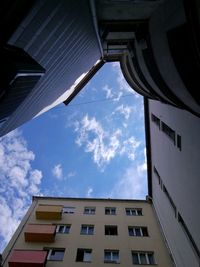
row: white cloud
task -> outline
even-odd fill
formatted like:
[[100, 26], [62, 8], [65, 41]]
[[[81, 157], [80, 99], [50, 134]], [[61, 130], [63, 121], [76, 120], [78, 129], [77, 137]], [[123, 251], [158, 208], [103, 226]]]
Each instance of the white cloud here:
[[76, 124], [75, 132], [77, 132], [76, 144], [81, 147], [83, 145], [85, 152], [92, 154], [94, 163], [103, 170], [106, 164], [108, 164], [111, 160], [117, 156], [126, 155], [130, 160], [134, 160], [135, 154], [136, 149], [140, 146], [141, 142], [137, 141], [133, 135], [127, 139], [119, 128], [115, 129], [111, 129], [105, 130], [102, 125], [99, 121], [97, 121], [95, 117], [90, 117], [86, 114], [81, 121], [76, 121], [75, 126]]
[[61, 164], [58, 164], [54, 166], [52, 170], [52, 174], [53, 174], [55, 178], [60, 179], [64, 178], [63, 177], [63, 173]]
[[147, 194], [147, 185], [146, 170], [144, 167], [143, 169], [144, 163], [139, 164], [135, 162], [132, 166], [127, 169], [122, 177], [118, 181], [111, 192], [110, 195], [111, 198], [135, 199], [145, 199], [145, 198]]
[[1, 138], [0, 139], [0, 180], [1, 184], [0, 191], [1, 196], [0, 197], [0, 244], [0, 251], [2, 251], [4, 247], [11, 237], [31, 203], [32, 194], [40, 194], [40, 185], [42, 177], [42, 172], [36, 169], [32, 169], [31, 164], [35, 157], [34, 153], [28, 150], [26, 142], [22, 135], [19, 131], [16, 130]]
[[117, 76], [116, 79], [119, 86], [119, 89], [124, 92], [129, 93], [133, 93], [135, 96], [138, 95], [129, 85], [126, 81], [123, 75], [121, 70], [120, 65], [118, 62], [114, 62], [113, 64], [112, 62], [112, 68], [115, 72]]
[[113, 113], [113, 114], [117, 114], [115, 113], [118, 112], [122, 114], [123, 116], [124, 114], [125, 119], [128, 120], [130, 116], [133, 111], [133, 108], [127, 105], [121, 104], [121, 105], [117, 107]]
[[78, 134], [78, 136], [76, 140], [76, 144], [79, 146], [85, 146], [85, 152], [92, 153], [93, 155], [93, 160], [99, 167], [103, 167], [106, 163], [109, 163], [111, 159], [115, 157], [118, 152], [120, 145], [119, 138], [121, 134], [121, 130], [117, 129], [111, 133], [104, 130], [101, 124], [97, 121], [95, 117], [89, 118], [87, 114], [81, 121], [77, 123], [77, 128], [76, 126], [75, 130]]
[[86, 196], [87, 197], [91, 197], [92, 192], [93, 194], [93, 189], [94, 188], [90, 187], [87, 189]]
[[114, 97], [114, 94], [112, 92], [112, 88], [111, 88], [107, 85], [106, 85], [101, 89], [106, 92], [106, 99], [110, 99]]

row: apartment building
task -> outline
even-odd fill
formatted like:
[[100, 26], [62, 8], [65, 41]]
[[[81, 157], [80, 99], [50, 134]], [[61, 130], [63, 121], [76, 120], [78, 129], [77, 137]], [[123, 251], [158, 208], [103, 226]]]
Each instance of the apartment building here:
[[154, 265], [164, 267], [169, 267], [174, 266], [162, 234], [161, 229], [152, 205], [150, 201], [142, 200], [128, 200], [65, 198], [33, 197], [33, 202], [3, 254], [2, 259], [2, 266], [5, 267], [44, 267], [42, 266], [53, 267], [60, 266], [79, 267], [84, 265], [95, 266], [113, 266], [114, 263], [124, 267]]

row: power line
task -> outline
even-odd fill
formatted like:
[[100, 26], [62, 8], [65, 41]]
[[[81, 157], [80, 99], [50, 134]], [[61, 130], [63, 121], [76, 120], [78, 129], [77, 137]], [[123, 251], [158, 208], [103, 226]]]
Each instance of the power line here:
[[[65, 106], [66, 108], [69, 107], [81, 106], [82, 105], [91, 104], [101, 102], [109, 102], [117, 100], [116, 96], [115, 98], [107, 98], [101, 99], [90, 101], [84, 102], [73, 104], [69, 104]], [[128, 95], [123, 95], [119, 98], [123, 98], [135, 95], [133, 94], [126, 94]], [[61, 107], [57, 107], [56, 109], [57, 109]]]

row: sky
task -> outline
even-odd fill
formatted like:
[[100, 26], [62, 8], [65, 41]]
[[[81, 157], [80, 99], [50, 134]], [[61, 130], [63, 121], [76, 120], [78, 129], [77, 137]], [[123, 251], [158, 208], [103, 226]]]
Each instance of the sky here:
[[145, 199], [147, 192], [147, 168], [146, 161], [143, 98], [130, 88], [123, 77], [118, 63], [106, 63], [68, 106], [61, 104], [38, 117], [26, 123], [17, 129], [0, 138], [0, 226], [0, 253], [4, 249], [31, 203], [33, 195], [65, 197], [112, 198], [139, 199]]

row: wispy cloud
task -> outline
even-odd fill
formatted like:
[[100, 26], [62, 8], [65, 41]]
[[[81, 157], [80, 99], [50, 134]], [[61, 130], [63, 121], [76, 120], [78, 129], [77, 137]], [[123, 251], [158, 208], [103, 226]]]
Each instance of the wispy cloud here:
[[138, 96], [138, 94], [129, 86], [124, 77], [121, 70], [120, 65], [118, 62], [114, 62], [113, 64], [112, 62], [112, 68], [115, 73], [116, 73], [116, 77], [119, 88], [119, 90], [120, 90], [125, 93], [133, 93], [137, 98]]
[[32, 151], [28, 150], [26, 142], [22, 135], [19, 131], [15, 130], [7, 135], [0, 139], [0, 178], [1, 182], [0, 195], [0, 245], [0, 250], [2, 250], [11, 237], [13, 233], [16, 229], [21, 220], [28, 208], [31, 202], [31, 196], [36, 194], [40, 194], [40, 185], [42, 178], [42, 172], [39, 170], [31, 168], [31, 162], [35, 159], [35, 155]]
[[93, 192], [93, 188], [92, 187], [88, 187], [86, 194], [86, 197], [91, 197], [91, 196]]
[[113, 89], [107, 85], [106, 85], [101, 89], [106, 92], [106, 99], [110, 99], [114, 97], [114, 94], [112, 93]]
[[63, 172], [61, 164], [58, 164], [54, 166], [52, 170], [52, 173], [55, 178], [59, 179], [59, 180], [63, 178]]
[[123, 115], [126, 120], [127, 120], [129, 119], [132, 112], [133, 112], [133, 108], [132, 107], [127, 105], [121, 104], [121, 105], [117, 107], [113, 113], [114, 114], [119, 113]]
[[85, 152], [93, 154], [93, 160], [99, 167], [103, 169], [114, 157], [118, 155], [118, 156], [126, 154], [130, 160], [134, 160], [134, 154], [136, 150], [140, 145], [140, 142], [135, 139], [135, 137], [131, 136], [127, 139], [123, 136], [122, 132], [119, 128], [115, 129], [110, 129], [110, 126], [106, 131], [102, 125], [95, 117], [90, 117], [86, 114], [81, 121], [76, 121], [75, 131], [77, 134], [76, 143], [79, 147], [84, 146]]

